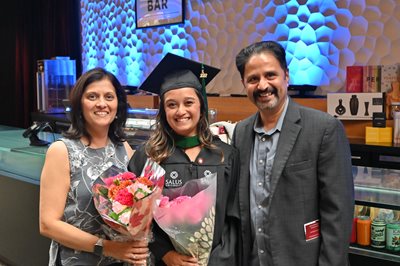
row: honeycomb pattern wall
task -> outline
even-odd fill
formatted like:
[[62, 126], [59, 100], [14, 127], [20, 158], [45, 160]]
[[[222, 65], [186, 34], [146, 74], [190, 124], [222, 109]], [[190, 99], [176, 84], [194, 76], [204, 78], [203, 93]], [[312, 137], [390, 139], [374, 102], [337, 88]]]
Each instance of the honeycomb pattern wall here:
[[208, 92], [222, 95], [245, 94], [235, 64], [235, 55], [244, 47], [254, 42], [264, 40], [276, 40], [286, 48], [291, 84], [310, 84], [319, 86], [317, 94], [323, 94], [344, 90], [346, 65], [391, 64], [400, 62], [400, 0], [394, 0], [273, 0], [185, 0], [185, 20], [184, 24], [138, 29], [135, 24], [135, 0], [103, 1], [81, 0], [82, 41], [82, 62], [84, 71], [97, 66], [104, 67], [115, 74], [124, 85], [138, 86], [168, 51], [221, 68], [220, 72], [207, 88]]

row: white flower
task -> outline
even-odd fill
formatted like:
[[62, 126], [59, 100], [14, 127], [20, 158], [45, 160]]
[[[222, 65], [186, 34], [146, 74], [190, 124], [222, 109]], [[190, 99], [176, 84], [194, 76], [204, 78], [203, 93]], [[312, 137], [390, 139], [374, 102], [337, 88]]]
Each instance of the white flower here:
[[125, 212], [119, 216], [119, 221], [122, 223], [127, 225], [129, 223], [130, 215], [130, 211], [127, 211]]

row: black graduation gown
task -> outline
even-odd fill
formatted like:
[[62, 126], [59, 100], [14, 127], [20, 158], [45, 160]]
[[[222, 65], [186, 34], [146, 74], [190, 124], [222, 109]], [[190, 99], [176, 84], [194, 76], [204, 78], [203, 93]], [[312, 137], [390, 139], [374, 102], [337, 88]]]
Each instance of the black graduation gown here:
[[[221, 149], [213, 150], [203, 148], [194, 162], [191, 162], [188, 156], [181, 149], [176, 148], [173, 154], [160, 164], [166, 171], [164, 189], [179, 187], [186, 183], [189, 180], [202, 178], [206, 175], [217, 172], [217, 190], [215, 224], [212, 250], [208, 265], [226, 265], [233, 266], [238, 264], [238, 238], [240, 234], [239, 214], [236, 197], [237, 186], [237, 182], [239, 171], [239, 154], [236, 149], [215, 137], [213, 143]], [[149, 248], [154, 255], [156, 260], [156, 265], [165, 265], [161, 259], [166, 253], [174, 248], [167, 234], [154, 222], [153, 231], [155, 241], [149, 244]], [[135, 152], [129, 163], [128, 169], [137, 175], [141, 173], [145, 162], [147, 158], [142, 147]], [[221, 163], [221, 150], [224, 155], [224, 161]]]

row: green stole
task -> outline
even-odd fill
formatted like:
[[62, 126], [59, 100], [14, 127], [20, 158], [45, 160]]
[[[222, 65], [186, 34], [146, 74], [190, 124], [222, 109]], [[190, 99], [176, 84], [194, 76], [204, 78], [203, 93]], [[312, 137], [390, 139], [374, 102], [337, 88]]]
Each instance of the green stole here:
[[185, 149], [191, 148], [200, 145], [200, 141], [197, 135], [195, 136], [186, 137], [174, 134], [174, 137], [175, 145], [180, 148]]

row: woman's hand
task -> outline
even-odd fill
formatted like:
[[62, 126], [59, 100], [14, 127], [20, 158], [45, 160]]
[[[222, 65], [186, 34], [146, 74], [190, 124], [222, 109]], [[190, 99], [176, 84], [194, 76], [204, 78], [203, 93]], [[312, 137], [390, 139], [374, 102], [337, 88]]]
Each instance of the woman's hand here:
[[166, 253], [162, 259], [167, 266], [198, 266], [198, 263], [197, 258], [196, 258], [189, 256], [183, 255], [175, 251], [170, 251]]
[[112, 257], [116, 259], [124, 261], [134, 265], [146, 265], [148, 256], [149, 258], [148, 241], [133, 241], [121, 242], [108, 240], [104, 240], [104, 255]]

